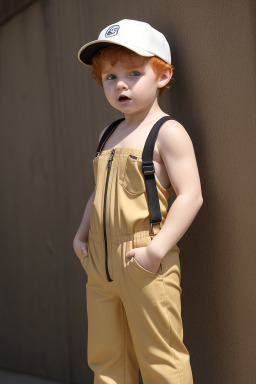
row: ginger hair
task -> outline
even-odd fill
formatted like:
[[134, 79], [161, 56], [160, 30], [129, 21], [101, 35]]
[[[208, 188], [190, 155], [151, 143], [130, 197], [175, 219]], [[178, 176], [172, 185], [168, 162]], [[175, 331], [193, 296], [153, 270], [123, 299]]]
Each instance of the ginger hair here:
[[[91, 74], [92, 78], [96, 81], [99, 86], [103, 88], [102, 79], [101, 75], [105, 65], [109, 63], [112, 65], [119, 61], [123, 62], [128, 67], [133, 67], [133, 59], [140, 58], [141, 62], [141, 66], [149, 62], [157, 78], [165, 69], [170, 68], [173, 72], [175, 68], [164, 61], [156, 56], [150, 57], [141, 56], [125, 47], [118, 45], [113, 44], [101, 49], [93, 56], [92, 61], [92, 66], [93, 68]], [[159, 93], [158, 97], [160, 97], [164, 91], [164, 89], [168, 89], [172, 84], [174, 80], [173, 75], [169, 82], [163, 87], [159, 89]]]

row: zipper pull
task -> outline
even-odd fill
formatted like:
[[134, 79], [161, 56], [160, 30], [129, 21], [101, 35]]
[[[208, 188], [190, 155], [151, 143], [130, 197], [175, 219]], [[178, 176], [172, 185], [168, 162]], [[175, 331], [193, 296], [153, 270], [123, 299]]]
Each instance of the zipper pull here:
[[114, 155], [115, 153], [115, 149], [113, 148], [110, 155], [108, 163], [108, 167], [110, 167], [113, 160]]

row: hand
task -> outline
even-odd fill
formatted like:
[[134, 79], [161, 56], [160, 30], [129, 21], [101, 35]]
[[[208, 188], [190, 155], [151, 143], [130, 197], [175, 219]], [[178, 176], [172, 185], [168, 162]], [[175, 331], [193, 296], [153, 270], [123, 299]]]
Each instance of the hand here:
[[73, 243], [73, 247], [76, 254], [80, 261], [81, 263], [84, 258], [84, 257], [88, 257], [88, 242], [85, 242], [78, 240], [75, 239]]
[[157, 257], [152, 255], [149, 251], [147, 247], [138, 247], [140, 248], [135, 248], [127, 252], [126, 257], [130, 260], [133, 256], [139, 264], [145, 269], [153, 273], [156, 273], [160, 267], [161, 259]]

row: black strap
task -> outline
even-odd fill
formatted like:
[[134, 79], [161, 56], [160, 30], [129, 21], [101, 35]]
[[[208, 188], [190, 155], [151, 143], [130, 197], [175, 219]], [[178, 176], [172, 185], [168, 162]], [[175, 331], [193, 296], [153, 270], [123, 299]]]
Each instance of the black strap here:
[[146, 186], [146, 191], [148, 200], [148, 204], [151, 218], [151, 223], [161, 223], [162, 219], [158, 195], [155, 178], [155, 171], [153, 161], [153, 153], [155, 144], [160, 127], [168, 120], [176, 120], [168, 116], [164, 116], [155, 123], [150, 132], [146, 140], [143, 151], [142, 158], [142, 168], [145, 180]]
[[97, 151], [95, 156], [97, 156], [101, 151], [104, 146], [104, 145], [108, 138], [114, 131], [117, 127], [121, 121], [125, 120], [125, 118], [122, 118], [115, 121], [107, 128], [102, 136], [97, 148]]

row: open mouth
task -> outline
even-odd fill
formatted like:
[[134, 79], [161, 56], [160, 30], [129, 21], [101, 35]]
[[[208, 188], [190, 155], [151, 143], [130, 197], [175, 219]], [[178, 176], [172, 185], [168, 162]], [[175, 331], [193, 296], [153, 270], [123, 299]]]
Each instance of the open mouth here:
[[126, 96], [120, 96], [118, 99], [118, 101], [125, 101], [130, 100], [130, 98]]

